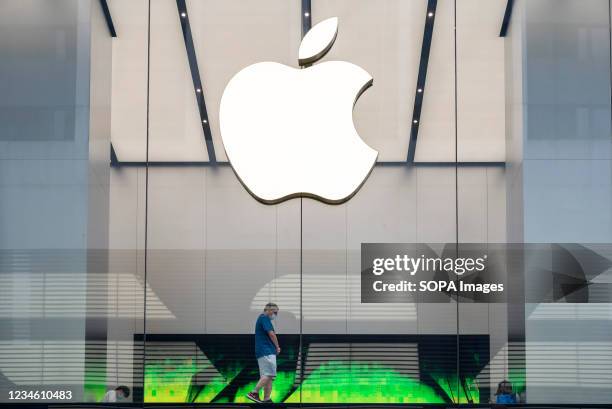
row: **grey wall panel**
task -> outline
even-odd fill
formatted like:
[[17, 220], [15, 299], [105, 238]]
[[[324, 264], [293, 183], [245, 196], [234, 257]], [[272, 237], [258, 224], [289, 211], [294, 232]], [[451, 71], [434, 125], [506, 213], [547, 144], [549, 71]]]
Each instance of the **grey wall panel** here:
[[89, 2], [84, 2], [79, 10], [76, 1], [59, 1], [54, 4], [37, 0], [4, 1], [1, 24], [3, 31], [0, 46], [3, 56], [0, 66], [0, 76], [4, 79], [0, 102], [0, 113], [3, 125], [0, 136], [4, 149], [0, 150], [0, 158], [25, 159], [86, 159], [88, 154], [87, 127], [89, 111], [89, 59], [90, 55], [89, 12]]
[[472, 303], [460, 302], [457, 315], [457, 328], [459, 334], [490, 334], [491, 329], [490, 328], [489, 316], [491, 312], [490, 308], [492, 304], [478, 303]]
[[[252, 333], [255, 319], [265, 305], [255, 305], [255, 299], [263, 301], [267, 291], [269, 297], [283, 297], [282, 289], [275, 286], [288, 282], [282, 280], [274, 284], [270, 283], [287, 275], [294, 275], [299, 269], [299, 260], [293, 247], [297, 242], [295, 233], [299, 227], [299, 208], [292, 204], [269, 206], [259, 203], [247, 193], [229, 167], [209, 169], [206, 176], [206, 233], [205, 284], [206, 300], [205, 307], [207, 333]], [[288, 332], [294, 331], [298, 328], [295, 317], [287, 314], [286, 319], [278, 323]], [[289, 278], [287, 292], [295, 292], [296, 281]]]
[[498, 382], [508, 377], [508, 361], [509, 357], [508, 350], [509, 348], [507, 322], [507, 305], [504, 303], [496, 303], [488, 305], [488, 330], [490, 342], [490, 354], [489, 371], [484, 371], [484, 377], [483, 382], [488, 382], [491, 388], [496, 388]]
[[[608, 386], [612, 376], [610, 369], [612, 362], [612, 345], [609, 340], [612, 336], [612, 327], [609, 319], [611, 310], [610, 305], [583, 304], [579, 305], [547, 304], [539, 304], [526, 322], [527, 328], [526, 356], [528, 396], [529, 402], [540, 402], [549, 401], [551, 396], [557, 396], [564, 401], [571, 402], [608, 403], [612, 398], [612, 394]], [[554, 363], [558, 365], [556, 371], [551, 371], [550, 367]]]
[[87, 228], [87, 194], [88, 177], [86, 160], [7, 160], [0, 161], [0, 187], [3, 199], [1, 206], [0, 219], [3, 227], [0, 234], [0, 247], [5, 248], [17, 249], [38, 248], [84, 248]]
[[423, 106], [420, 119], [418, 143], [415, 154], [415, 162], [454, 162], [456, 158], [456, 114], [455, 69], [456, 65], [455, 56], [455, 0], [438, 0], [436, 10], [435, 27], [432, 39]]
[[271, 301], [277, 303], [281, 312], [274, 324], [279, 333], [288, 333], [295, 334], [300, 332], [301, 300], [299, 277], [301, 268], [300, 247], [301, 239], [300, 216], [300, 201], [295, 199], [275, 206], [276, 216], [276, 239], [274, 279], [261, 290], [262, 295], [253, 298], [250, 310], [258, 312], [262, 310], [264, 305]]
[[417, 169], [408, 167], [376, 167], [360, 190], [347, 204], [348, 232], [348, 247], [353, 250], [359, 250], [362, 242], [414, 242], [417, 238], [417, 222], [418, 218], [417, 199]]
[[[506, 50], [512, 57], [507, 67], [509, 112], [508, 140], [510, 164], [508, 171], [508, 214], [509, 238], [527, 242], [609, 242], [612, 238], [610, 203], [610, 71], [609, 2], [597, 0], [580, 2], [538, 0], [517, 2], [510, 33], [512, 40]], [[609, 304], [549, 304], [526, 304], [524, 308], [513, 313], [522, 313], [526, 364], [527, 402], [532, 403], [549, 402], [552, 395], [567, 403], [602, 403], [610, 401], [609, 388], [604, 386], [609, 375]], [[526, 276], [525, 286], [537, 285], [538, 276]]]
[[157, 0], [150, 3], [151, 11], [150, 63], [149, 68], [149, 110], [148, 149], [149, 161], [208, 161], [208, 156], [190, 68], [176, 0]]
[[[6, 249], [0, 257], [2, 287], [9, 290], [4, 299], [18, 308], [4, 309], [1, 356], [3, 379], [27, 388], [42, 384], [72, 391], [74, 400], [88, 399], [86, 380], [92, 361], [92, 344], [104, 344], [106, 338], [107, 300], [106, 296], [108, 228], [109, 173], [107, 163], [110, 121], [110, 41], [98, 2], [65, 0], [51, 3], [42, 1], [3, 1], [0, 19], [0, 42], [2, 89], [0, 100], [2, 123], [0, 155], [0, 195], [3, 199], [0, 208], [0, 248]], [[94, 384], [105, 383], [104, 375], [88, 379]], [[6, 384], [1, 384], [3, 400], [7, 398]], [[33, 364], [30, 355], [37, 352], [39, 359]]]
[[458, 324], [457, 305], [454, 301], [449, 303], [421, 303], [417, 304], [417, 334], [438, 334], [455, 335], [458, 331]]
[[198, 61], [216, 153], [218, 160], [227, 160], [220, 135], [218, 116], [220, 100], [226, 85], [233, 76], [248, 65], [264, 61], [274, 61], [294, 67], [298, 66], [297, 55], [301, 33], [300, 0], [277, 0], [262, 2], [254, 2], [246, 0], [230, 1], [202, 0], [190, 1], [186, 1], [189, 14], [195, 50]]
[[347, 237], [347, 204], [331, 206], [306, 198], [303, 202], [303, 262], [302, 266], [303, 278], [303, 333], [347, 333], [349, 294], [348, 290]]
[[393, 0], [394, 1], [366, 0], [316, 0], [311, 3], [313, 24], [336, 15], [339, 19], [339, 27], [337, 39], [329, 53], [322, 61], [344, 60], [359, 65], [373, 76], [373, 86], [361, 96], [354, 108], [354, 121], [357, 130], [366, 143], [379, 152], [379, 161], [401, 161], [406, 159], [412, 117], [426, 8], [426, 2]]
[[361, 243], [372, 242], [395, 242], [399, 243], [416, 241], [417, 202], [416, 193], [416, 172], [415, 168], [395, 167], [379, 167], [374, 169], [367, 182], [353, 199], [347, 205], [347, 253], [348, 303], [348, 319], [347, 328], [350, 333], [375, 333], [386, 334], [401, 333], [412, 334], [416, 333], [416, 307], [415, 303], [397, 304], [361, 304]]
[[458, 226], [459, 242], [464, 243], [486, 243], [488, 232], [488, 192], [487, 169], [479, 167], [475, 168], [470, 167], [458, 169], [458, 182], [457, 186], [458, 194], [457, 202], [458, 212]]
[[[107, 0], [109, 8], [118, 36], [112, 40], [113, 44], [112, 49], [113, 58], [112, 69], [112, 108], [111, 139], [119, 160], [128, 161], [144, 161], [146, 156], [147, 121], [148, 55], [148, 0]], [[174, 17], [169, 14], [168, 18]]]
[[457, 202], [458, 210], [459, 242], [468, 243], [503, 243], [506, 239], [506, 202], [505, 169], [501, 167], [468, 167], [458, 169], [458, 197]]
[[580, 242], [584, 243], [601, 242], [609, 242], [612, 236], [612, 161], [606, 160], [525, 160], [524, 165], [525, 240], [532, 242]]
[[[138, 356], [140, 348], [134, 342], [134, 334], [143, 334], [145, 317], [144, 304], [144, 275], [145, 253], [144, 249], [145, 215], [145, 168], [112, 168], [110, 174], [109, 273], [108, 287], [110, 312], [108, 319], [107, 372], [108, 384], [124, 384], [130, 387], [138, 385], [138, 369], [135, 373], [134, 362]], [[149, 287], [148, 303], [157, 305], [161, 302]], [[164, 315], [166, 320], [172, 317], [168, 310]]]
[[457, 228], [456, 223], [456, 178], [455, 167], [419, 167], [417, 171], [416, 189], [417, 201], [417, 242], [428, 243], [451, 243], [456, 241]]
[[504, 38], [498, 36], [507, 1], [505, 0], [495, 0], [483, 2], [478, 0], [457, 1], [456, 19], [457, 55], [456, 63], [457, 73], [457, 138], [458, 160], [470, 162], [489, 161], [505, 161], [504, 50]]
[[[90, 45], [89, 104], [90, 108], [89, 121], [88, 185], [87, 256], [86, 320], [85, 329], [85, 372], [91, 374], [88, 381], [100, 388], [106, 386], [106, 375], [92, 370], [98, 357], [100, 357], [100, 346], [104, 346], [108, 341], [109, 293], [109, 215], [110, 173], [108, 163], [111, 123], [112, 55], [112, 44], [101, 3], [92, 3], [89, 19], [90, 28]], [[86, 385], [85, 390], [85, 399], [89, 400], [91, 395]]]
[[[360, 266], [359, 249], [362, 242], [427, 242], [440, 243], [455, 242], [455, 168], [417, 168], [376, 168], [360, 192], [348, 204], [333, 207], [312, 201], [304, 201], [304, 330], [310, 333], [328, 332], [333, 333], [413, 333], [448, 334], [457, 333], [456, 306], [452, 304], [445, 305], [427, 304], [391, 304], [369, 305], [360, 303], [359, 283]], [[312, 308], [311, 316], [307, 316], [307, 308]], [[481, 188], [486, 191], [486, 180]]]
[[524, 143], [525, 159], [610, 159], [612, 154], [612, 143], [610, 139], [610, 84], [609, 7], [607, 0], [587, 0], [579, 3], [568, 1], [537, 0], [528, 3], [525, 15], [526, 44], [524, 56], [525, 72], [525, 100], [529, 114], [527, 118]]
[[90, 97], [90, 2], [60, 1], [53, 7], [43, 1], [32, 1], [22, 2], [5, 1], [0, 24], [2, 28], [0, 47], [3, 57], [0, 63], [0, 75], [3, 79], [3, 88], [0, 98], [0, 113], [3, 125], [0, 138], [4, 144], [0, 152], [1, 163], [0, 180], [3, 200], [0, 209], [0, 220], [3, 227], [0, 237], [0, 248], [82, 248], [86, 247], [87, 215]]
[[127, 250], [144, 250], [145, 218], [145, 208], [146, 168], [112, 168], [110, 174], [110, 206], [109, 247], [112, 251], [116, 249]]
[[486, 169], [487, 181], [487, 243], [507, 243], [507, 221], [506, 217], [507, 213], [506, 192], [506, 169], [493, 167]]
[[151, 333], [204, 333], [204, 311], [205, 299], [204, 284], [206, 195], [205, 182], [206, 169], [202, 168], [179, 168], [161, 169], [151, 168], [149, 172], [148, 186], [147, 245], [147, 282], [172, 313], [173, 319], [147, 319], [147, 331]]
[[195, 167], [190, 168], [173, 167], [169, 168], [150, 168], [148, 179], [148, 250], [201, 250], [206, 247], [205, 236], [206, 223], [205, 219], [207, 198], [206, 181], [206, 169]]

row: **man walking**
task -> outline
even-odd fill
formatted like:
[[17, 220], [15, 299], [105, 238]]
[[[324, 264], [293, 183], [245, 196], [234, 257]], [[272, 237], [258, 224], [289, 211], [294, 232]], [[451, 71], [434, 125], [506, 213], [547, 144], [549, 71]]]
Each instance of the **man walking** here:
[[[277, 316], [279, 310], [277, 305], [273, 303], [268, 303], [264, 308], [263, 313], [259, 315], [255, 325], [255, 354], [258, 362], [260, 378], [254, 389], [246, 395], [249, 400], [259, 403], [272, 403], [270, 397], [272, 389], [272, 384], [276, 374], [276, 357], [281, 351], [274, 329], [272, 322]], [[264, 392], [264, 400], [259, 399], [259, 391], [263, 388]]]

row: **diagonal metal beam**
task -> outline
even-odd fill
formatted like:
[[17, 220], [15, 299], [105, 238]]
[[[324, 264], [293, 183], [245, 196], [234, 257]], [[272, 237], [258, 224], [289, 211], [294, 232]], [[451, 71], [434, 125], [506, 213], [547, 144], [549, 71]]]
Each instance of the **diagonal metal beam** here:
[[176, 0], [177, 4], [178, 16], [181, 23], [182, 31], [194, 88], [194, 92], [198, 106], [200, 115], [200, 121], [203, 129], [209, 160], [213, 164], [217, 162], [214, 147], [210, 125], [204, 97], [204, 92], [198, 66], [189, 18], [185, 0]]
[[410, 164], [414, 163], [415, 154], [421, 115], [422, 106], [424, 98], [427, 72], [432, 39], [434, 30], [434, 25], [436, 14], [437, 0], [428, 0], [422, 45], [416, 91], [411, 127], [407, 161]]
[[113, 37], [117, 37], [117, 34], [113, 23], [111, 14], [108, 5], [107, 0], [100, 0], [100, 4], [107, 24], [109, 32], [112, 38]]
[[509, 25], [511, 18], [513, 7], [514, 0], [507, 0], [507, 3], [503, 19], [499, 36], [501, 37], [505, 37], [506, 36]]

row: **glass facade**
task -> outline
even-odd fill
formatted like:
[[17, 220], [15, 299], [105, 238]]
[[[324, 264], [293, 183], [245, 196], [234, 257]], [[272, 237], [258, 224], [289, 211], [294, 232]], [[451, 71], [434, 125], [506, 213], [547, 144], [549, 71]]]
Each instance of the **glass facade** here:
[[[118, 384], [131, 388], [128, 401], [154, 403], [243, 403], [260, 376], [253, 350], [254, 323], [266, 303], [275, 301], [281, 309], [275, 325], [282, 348], [271, 400], [288, 404], [411, 403], [487, 403], [495, 400], [499, 382], [510, 381], [520, 403], [612, 403], [612, 313], [610, 291], [612, 227], [610, 5], [608, 0], [271, 0], [263, 2], [233, 0], [37, 0], [0, 0], [0, 299], [0, 403], [22, 400], [15, 391], [64, 391], [44, 401], [98, 402]], [[296, 68], [299, 44], [306, 29], [333, 15], [340, 19], [336, 42], [322, 61], [347, 60], [369, 71], [375, 82], [354, 104], [354, 126], [364, 141], [378, 152], [378, 162], [357, 194], [343, 204], [331, 205], [308, 198], [295, 198], [273, 205], [260, 203], [247, 192], [227, 161], [219, 125], [219, 105], [226, 83], [242, 68], [261, 61], [274, 61]], [[447, 297], [437, 302], [361, 303], [361, 243], [423, 243], [437, 255], [464, 244], [559, 243], [583, 276], [550, 286], [551, 296], [535, 303], [528, 295], [544, 281], [529, 257], [504, 260], [504, 270], [513, 273], [506, 302], [477, 302]], [[509, 2], [514, 4], [505, 37], [499, 34]], [[547, 258], [541, 272], [568, 274]], [[25, 393], [23, 401], [41, 400]]]

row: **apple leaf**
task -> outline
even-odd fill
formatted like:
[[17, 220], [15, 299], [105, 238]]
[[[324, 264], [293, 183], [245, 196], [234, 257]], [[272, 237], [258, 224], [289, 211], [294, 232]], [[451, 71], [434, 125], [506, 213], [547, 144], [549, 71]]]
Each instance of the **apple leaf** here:
[[337, 36], [338, 22], [338, 17], [333, 17], [322, 21], [310, 29], [306, 34], [302, 40], [299, 49], [299, 64], [302, 65], [311, 64], [324, 56], [331, 48]]

